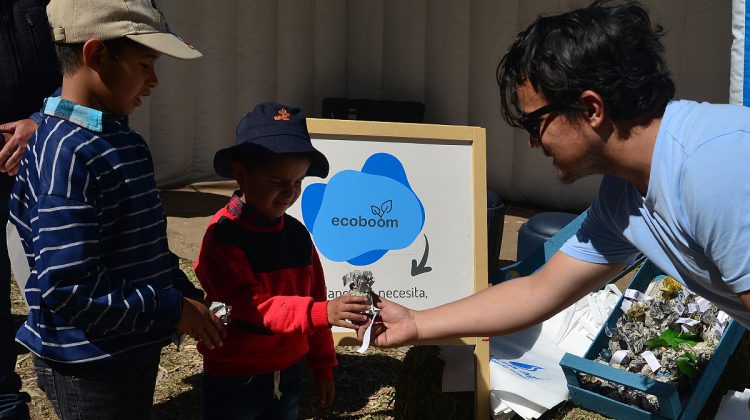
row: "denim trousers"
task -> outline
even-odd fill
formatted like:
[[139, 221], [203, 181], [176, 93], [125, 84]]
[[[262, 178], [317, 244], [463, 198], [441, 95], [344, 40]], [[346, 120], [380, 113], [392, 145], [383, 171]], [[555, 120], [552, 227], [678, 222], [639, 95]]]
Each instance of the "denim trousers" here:
[[160, 356], [116, 372], [103, 372], [87, 375], [68, 375], [53, 369], [39, 358], [35, 358], [34, 365], [38, 380], [39, 388], [45, 392], [59, 418], [63, 420], [96, 419], [106, 420], [148, 419], [151, 410]]
[[204, 419], [209, 420], [217, 419], [246, 420], [294, 420], [298, 418], [300, 395], [300, 388], [302, 361], [280, 372], [279, 389], [281, 393], [280, 400], [275, 397], [274, 373], [250, 376], [218, 376], [204, 373], [203, 379], [204, 401]]
[[31, 400], [28, 394], [20, 391], [21, 385], [21, 380], [15, 372], [15, 367], [17, 355], [15, 339], [15, 329], [12, 321], [10, 295], [10, 264], [7, 250], [5, 228], [8, 218], [8, 200], [0, 200], [0, 419], [28, 419], [29, 415], [27, 403]]

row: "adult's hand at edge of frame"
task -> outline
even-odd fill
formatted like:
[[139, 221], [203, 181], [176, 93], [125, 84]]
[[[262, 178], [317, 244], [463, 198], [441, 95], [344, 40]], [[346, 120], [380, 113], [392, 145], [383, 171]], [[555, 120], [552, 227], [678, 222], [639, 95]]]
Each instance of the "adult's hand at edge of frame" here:
[[36, 123], [30, 119], [24, 119], [0, 125], [0, 130], [3, 134], [4, 140], [0, 153], [0, 171], [12, 176], [16, 175], [24, 152], [30, 139], [37, 127]]

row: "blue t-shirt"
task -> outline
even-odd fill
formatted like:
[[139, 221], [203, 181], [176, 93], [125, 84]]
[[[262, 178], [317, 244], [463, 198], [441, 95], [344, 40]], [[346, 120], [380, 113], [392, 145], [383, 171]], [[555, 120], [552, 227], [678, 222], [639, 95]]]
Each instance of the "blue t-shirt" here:
[[690, 289], [711, 301], [744, 326], [750, 329], [750, 313], [736, 294], [750, 290], [750, 109], [741, 106], [700, 103], [689, 101], [673, 101], [668, 104], [657, 137], [652, 160], [648, 190], [645, 198], [632, 184], [617, 177], [605, 176], [598, 193], [581, 228], [560, 250], [575, 259], [596, 263], [622, 263], [640, 251], [663, 271], [679, 280]]

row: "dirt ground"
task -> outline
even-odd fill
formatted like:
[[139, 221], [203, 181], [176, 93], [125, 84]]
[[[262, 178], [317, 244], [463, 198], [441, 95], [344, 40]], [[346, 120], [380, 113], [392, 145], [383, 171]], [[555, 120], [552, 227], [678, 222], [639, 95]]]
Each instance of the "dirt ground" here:
[[[340, 364], [335, 370], [337, 393], [335, 405], [323, 411], [309, 401], [315, 390], [310, 378], [305, 378], [303, 400], [300, 409], [301, 419], [473, 419], [473, 393], [440, 393], [443, 362], [437, 356], [438, 348], [434, 346], [409, 346], [395, 349], [370, 348], [365, 356], [357, 353], [353, 347], [337, 347], [337, 356]], [[197, 256], [202, 236], [211, 216], [226, 203], [233, 190], [233, 182], [196, 183], [187, 187], [160, 191], [168, 216], [168, 232], [170, 247], [180, 257], [183, 270], [195, 280], [191, 265]], [[189, 340], [178, 353], [172, 345], [164, 349], [160, 366], [152, 419], [174, 419], [185, 420], [201, 418], [202, 402], [201, 382], [202, 362], [193, 342]], [[730, 389], [741, 390], [750, 386], [750, 379], [746, 375], [750, 360], [750, 344], [746, 335], [731, 360], [700, 418], [712, 418], [722, 396]], [[24, 389], [32, 395], [31, 411], [33, 420], [56, 418], [42, 391], [36, 388], [30, 354], [21, 348], [16, 370], [23, 377]], [[504, 262], [515, 261], [517, 232], [525, 221], [540, 210], [521, 206], [507, 205], [500, 258]], [[569, 401], [545, 413], [542, 419], [603, 419], [599, 415], [574, 407]], [[15, 321], [20, 325], [25, 317], [26, 309], [16, 287], [12, 294]], [[617, 283], [623, 287], [629, 278]]]

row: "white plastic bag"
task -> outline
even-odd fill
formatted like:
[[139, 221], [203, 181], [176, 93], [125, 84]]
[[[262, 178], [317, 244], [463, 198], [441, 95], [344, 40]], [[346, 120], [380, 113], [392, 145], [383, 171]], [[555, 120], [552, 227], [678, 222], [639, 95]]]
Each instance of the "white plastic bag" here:
[[30, 275], [29, 267], [19, 234], [15, 226], [11, 222], [7, 222], [6, 227], [6, 243], [11, 266], [11, 270], [21, 292], [21, 295], [26, 302], [26, 299], [24, 291], [25, 285]]
[[602, 290], [589, 294], [573, 305], [541, 324], [512, 335], [490, 338], [490, 387], [492, 394], [491, 403], [496, 416], [502, 419], [508, 407], [524, 418], [536, 418], [546, 411], [568, 398], [567, 383], [558, 362], [566, 352], [581, 356], [587, 351], [592, 341], [621, 295], [620, 291], [613, 285], [609, 285]]

